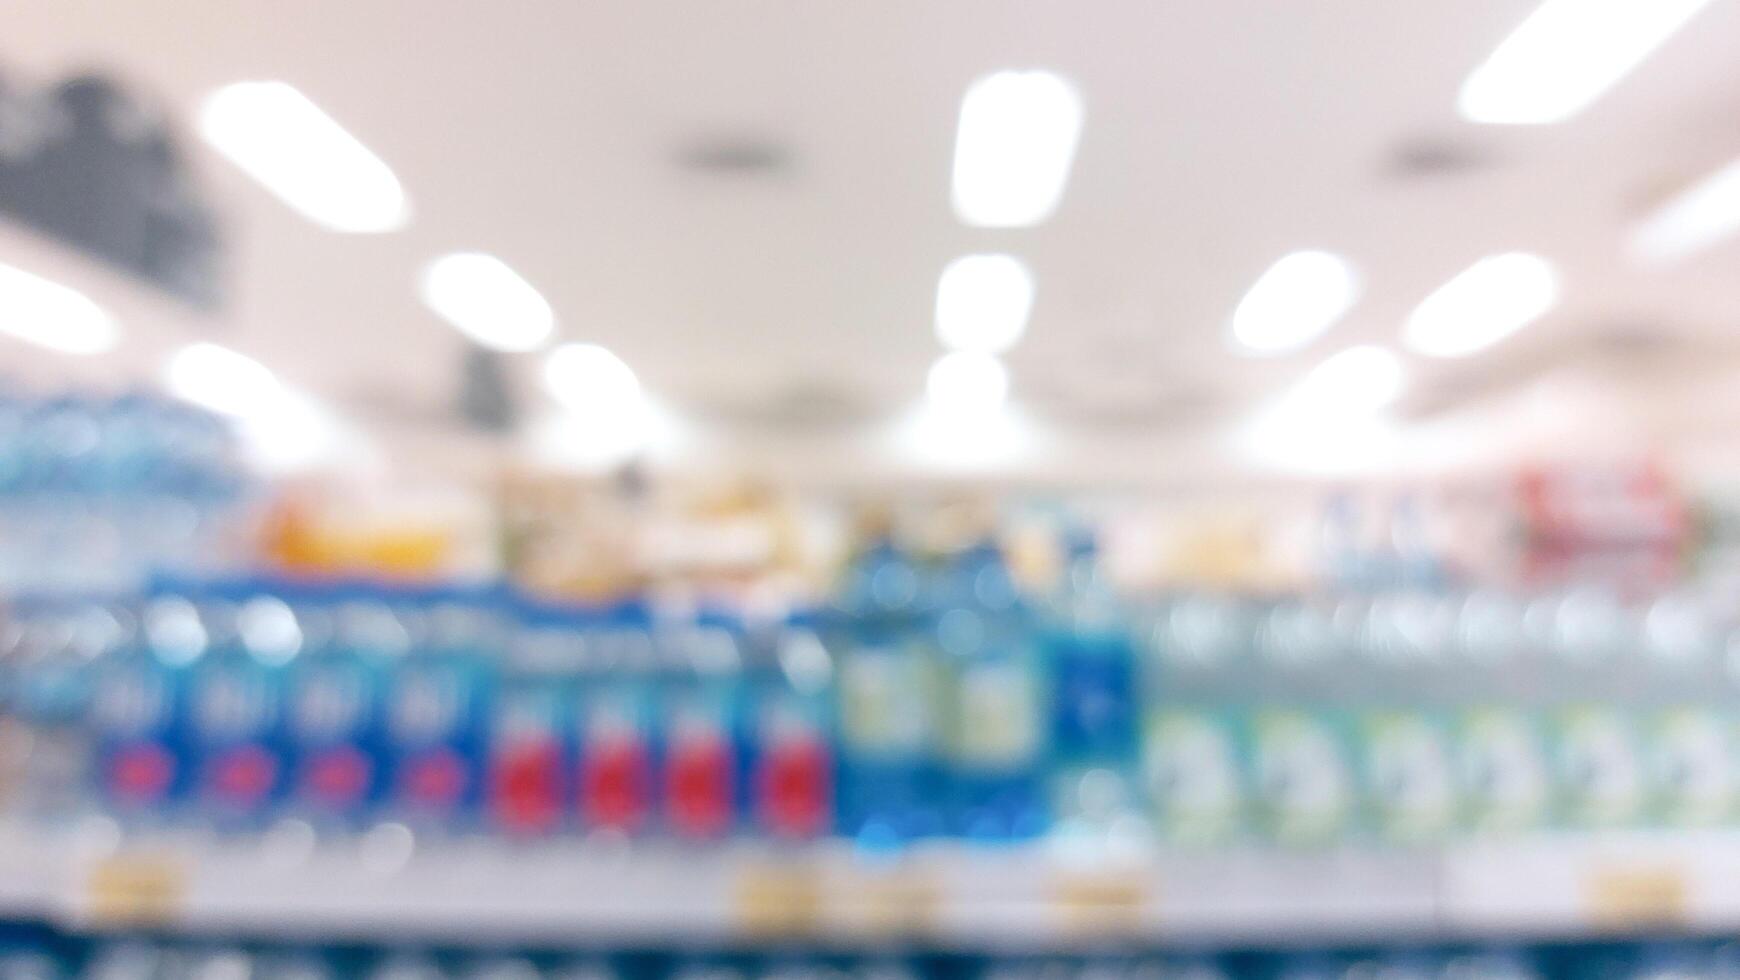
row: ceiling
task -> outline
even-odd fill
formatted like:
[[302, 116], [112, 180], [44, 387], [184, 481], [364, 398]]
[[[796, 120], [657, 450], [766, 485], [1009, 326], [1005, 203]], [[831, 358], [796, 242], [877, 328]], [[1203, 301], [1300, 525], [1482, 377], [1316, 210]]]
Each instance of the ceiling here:
[[[451, 249], [484, 249], [505, 259], [551, 300], [563, 338], [604, 343], [631, 364], [649, 390], [724, 460], [842, 475], [875, 465], [858, 434], [880, 426], [916, 402], [937, 347], [929, 320], [938, 270], [962, 252], [1006, 249], [1028, 259], [1039, 283], [1032, 325], [1009, 359], [1018, 406], [1052, 434], [1031, 473], [1139, 481], [1232, 466], [1223, 436], [1262, 401], [1330, 353], [1358, 341], [1393, 344], [1409, 307], [1480, 255], [1525, 248], [1559, 264], [1566, 296], [1555, 312], [1494, 349], [1462, 362], [1412, 361], [1403, 413], [1425, 426], [1464, 416], [1502, 429], [1505, 400], [1587, 364], [1585, 396], [1599, 402], [1613, 386], [1672, 387], [1694, 374], [1717, 390], [1740, 366], [1740, 242], [1664, 270], [1635, 268], [1623, 255], [1624, 232], [1652, 201], [1740, 153], [1740, 2], [1717, 0], [1609, 95], [1565, 125], [1487, 128], [1459, 121], [1453, 103], [1459, 82], [1532, 7], [1534, 0], [1416, 4], [1370, 0], [1048, 3], [913, 0], [702, 3], [180, 0], [156, 5], [63, 0], [8, 11], [0, 64], [15, 83], [40, 84], [97, 65], [148, 91], [183, 124], [202, 95], [227, 82], [274, 77], [294, 84], [392, 165], [416, 211], [406, 231], [380, 236], [335, 236], [302, 220], [190, 137], [185, 147], [231, 224], [230, 305], [209, 317], [144, 300], [127, 345], [89, 365], [6, 345], [0, 363], [40, 376], [151, 375], [166, 349], [195, 335], [245, 350], [385, 442], [392, 460], [410, 466], [468, 442], [449, 425], [462, 341], [417, 302], [412, 282], [423, 261]], [[948, 205], [948, 177], [958, 100], [972, 78], [1003, 67], [1049, 67], [1073, 78], [1085, 98], [1086, 122], [1071, 182], [1057, 215], [1037, 229], [985, 230], [960, 226]], [[1277, 256], [1302, 246], [1336, 249], [1360, 264], [1367, 290], [1353, 313], [1301, 354], [1254, 360], [1227, 351], [1226, 320], [1245, 287]], [[771, 173], [699, 173], [683, 161], [709, 139], [769, 142], [783, 161]], [[541, 404], [530, 355], [509, 358], [528, 407]], [[1649, 339], [1655, 369], [1634, 371], [1623, 342]], [[51, 263], [29, 239], [8, 233], [0, 250]], [[1640, 421], [1645, 446], [1687, 419]], [[1714, 396], [1688, 412], [1730, 411]]]

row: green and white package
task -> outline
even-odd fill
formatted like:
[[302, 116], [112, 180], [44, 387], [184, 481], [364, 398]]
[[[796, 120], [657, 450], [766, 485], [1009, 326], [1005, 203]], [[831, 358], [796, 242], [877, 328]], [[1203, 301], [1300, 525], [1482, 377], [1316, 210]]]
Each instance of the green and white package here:
[[1360, 719], [1358, 737], [1362, 794], [1371, 827], [1381, 838], [1401, 842], [1422, 842], [1440, 840], [1452, 830], [1457, 818], [1458, 794], [1448, 734], [1440, 720], [1425, 712], [1388, 710], [1365, 713]]
[[1204, 709], [1168, 708], [1152, 712], [1146, 719], [1142, 758], [1144, 779], [1158, 830], [1163, 839], [1173, 843], [1196, 845], [1224, 842], [1238, 838], [1244, 830], [1248, 795], [1235, 720], [1222, 713]]
[[1515, 833], [1541, 828], [1548, 816], [1552, 785], [1541, 728], [1531, 713], [1511, 707], [1481, 706], [1460, 712], [1454, 731], [1455, 770], [1464, 827], [1476, 833]]
[[1340, 718], [1331, 713], [1279, 708], [1258, 710], [1250, 719], [1249, 736], [1255, 798], [1254, 815], [1258, 830], [1271, 841], [1287, 845], [1321, 845], [1351, 837], [1355, 815], [1355, 787], [1346, 729]]

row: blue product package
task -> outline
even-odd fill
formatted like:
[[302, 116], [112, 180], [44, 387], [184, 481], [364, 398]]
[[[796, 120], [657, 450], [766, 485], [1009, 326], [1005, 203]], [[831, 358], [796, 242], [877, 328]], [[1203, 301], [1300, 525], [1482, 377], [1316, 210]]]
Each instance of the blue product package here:
[[483, 794], [489, 704], [493, 659], [498, 655], [500, 596], [490, 589], [456, 588], [403, 589], [392, 596], [392, 604], [408, 627], [412, 644], [394, 672], [388, 695], [386, 721], [389, 767], [387, 808], [402, 819], [422, 826], [458, 829], [474, 819]]
[[577, 808], [584, 828], [634, 835], [646, 831], [653, 820], [656, 776], [661, 748], [658, 741], [655, 696], [656, 655], [649, 612], [638, 602], [623, 602], [601, 615], [588, 631], [577, 717]]
[[761, 835], [777, 839], [806, 839], [828, 834], [834, 829], [835, 737], [832, 698], [833, 665], [830, 654], [822, 642], [814, 614], [798, 614], [753, 638], [746, 658], [748, 787], [752, 820]]
[[1134, 798], [1137, 776], [1139, 713], [1137, 706], [1136, 652], [1126, 615], [1100, 566], [1097, 545], [1093, 536], [1079, 531], [1069, 536], [1065, 570], [1044, 635], [1051, 686], [1051, 761], [1056, 777], [1052, 796], [1073, 814], [1079, 787], [1090, 773], [1113, 773], [1122, 780], [1125, 798]]
[[301, 648], [301, 632], [292, 609], [262, 581], [212, 585], [197, 593], [196, 603], [208, 638], [208, 648], [191, 669], [188, 712], [189, 743], [194, 757], [194, 801], [201, 814], [222, 827], [243, 827], [261, 822], [282, 799], [288, 781], [287, 708], [290, 665]]
[[356, 827], [368, 820], [383, 792], [385, 702], [391, 670], [410, 645], [408, 635], [379, 590], [364, 583], [345, 583], [323, 589], [297, 589], [289, 597], [304, 626], [304, 645], [291, 670], [287, 726], [290, 772], [289, 789], [291, 810], [319, 826]]
[[1045, 752], [1048, 737], [1042, 714], [1048, 700], [1040, 657], [1033, 639], [1033, 629], [1003, 559], [993, 544], [982, 543], [969, 548], [951, 562], [939, 592], [940, 609], [933, 622], [936, 647], [942, 653], [946, 678], [951, 832], [979, 840], [1018, 839], [1038, 835], [1046, 826]]
[[831, 644], [838, 652], [839, 775], [836, 810], [842, 832], [868, 847], [888, 847], [909, 839], [937, 834], [943, 830], [938, 662], [929, 644], [929, 618], [920, 605], [919, 578], [912, 564], [887, 540], [872, 545], [853, 565], [842, 600], [845, 614]]
[[664, 625], [657, 632], [660, 665], [657, 694], [661, 745], [658, 794], [664, 829], [680, 839], [707, 839], [720, 837], [740, 827], [746, 810], [743, 669], [742, 625], [732, 616], [711, 610], [695, 616], [691, 621]]
[[513, 836], [536, 836], [555, 832], [571, 818], [575, 772], [573, 712], [581, 663], [585, 615], [581, 611], [521, 599], [515, 606], [517, 625], [511, 633], [500, 669], [501, 676], [490, 714], [487, 802], [491, 825]]
[[186, 711], [190, 666], [205, 654], [208, 638], [194, 603], [177, 594], [156, 594], [147, 599], [142, 610], [142, 628], [134, 640], [103, 655], [92, 666], [92, 702], [89, 717], [95, 741], [97, 793], [104, 805], [129, 822], [157, 823], [166, 821], [191, 783]]

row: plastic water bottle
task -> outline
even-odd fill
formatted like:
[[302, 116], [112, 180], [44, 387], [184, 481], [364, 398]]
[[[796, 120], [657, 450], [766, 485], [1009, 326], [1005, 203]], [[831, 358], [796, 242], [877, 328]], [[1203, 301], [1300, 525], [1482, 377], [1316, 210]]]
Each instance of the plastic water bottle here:
[[192, 782], [188, 773], [190, 752], [187, 710], [190, 667], [207, 651], [208, 637], [198, 611], [190, 600], [176, 594], [159, 594], [146, 601], [139, 639], [100, 657], [94, 665], [93, 698], [90, 717], [96, 740], [98, 793], [108, 808], [129, 821], [155, 825], [173, 817], [172, 811]]
[[817, 631], [814, 616], [799, 615], [748, 647], [748, 689], [749, 787], [753, 822], [762, 834], [777, 839], [806, 839], [827, 833], [833, 830], [835, 764], [833, 742], [833, 662]]
[[469, 828], [482, 801], [492, 661], [502, 647], [496, 595], [474, 589], [446, 588], [402, 592], [394, 603], [411, 636], [411, 646], [395, 671], [388, 698], [386, 723], [390, 762], [387, 810], [418, 829], [461, 832]]
[[577, 803], [582, 826], [587, 830], [631, 835], [646, 832], [653, 817], [655, 784], [659, 752], [654, 701], [656, 656], [647, 609], [636, 603], [624, 603], [606, 613], [587, 637], [579, 710]]
[[409, 648], [409, 635], [378, 590], [363, 584], [341, 586], [328, 594], [292, 592], [293, 608], [302, 627], [303, 648], [292, 663], [287, 724], [290, 811], [320, 828], [354, 829], [365, 824], [381, 801], [386, 758], [385, 709], [391, 672]]
[[985, 541], [959, 554], [947, 571], [939, 596], [941, 606], [934, 620], [935, 644], [943, 659], [951, 702], [947, 705], [950, 788], [953, 794], [950, 831], [977, 840], [1006, 840], [1034, 837], [1046, 828], [1044, 752], [1047, 732], [1043, 707], [1050, 701], [1030, 618], [1022, 606], [1013, 581], [995, 545]]
[[887, 538], [871, 545], [850, 568], [843, 598], [846, 616], [832, 647], [837, 651], [840, 736], [838, 813], [842, 832], [867, 847], [882, 848], [942, 831], [937, 658], [927, 641], [929, 616], [922, 606], [918, 572]]
[[500, 668], [502, 677], [490, 715], [488, 806], [492, 826], [512, 836], [540, 836], [557, 831], [570, 816], [571, 785], [574, 774], [574, 726], [572, 716], [582, 652], [579, 615], [574, 611], [524, 602], [517, 605], [518, 621]]
[[[1143, 823], [1135, 805], [1139, 798], [1137, 661], [1128, 615], [1105, 575], [1093, 535], [1078, 530], [1067, 541], [1067, 561], [1044, 635], [1051, 682], [1050, 750], [1052, 771], [1050, 797], [1054, 818], [1063, 826], [1097, 834], [1110, 832], [1121, 823]], [[1117, 798], [1109, 808], [1094, 801], [1095, 796]]]
[[190, 696], [190, 733], [196, 751], [196, 801], [200, 814], [221, 828], [244, 829], [260, 826], [281, 800], [289, 779], [287, 703], [290, 686], [289, 667], [303, 645], [301, 631], [291, 607], [255, 582], [212, 589], [201, 604], [201, 616], [211, 645], [193, 667]]
[[659, 690], [661, 761], [660, 793], [665, 829], [676, 837], [693, 840], [717, 838], [735, 830], [746, 807], [742, 788], [746, 766], [741, 626], [726, 615], [711, 613], [696, 617], [693, 622], [663, 627], [658, 635], [661, 664]]

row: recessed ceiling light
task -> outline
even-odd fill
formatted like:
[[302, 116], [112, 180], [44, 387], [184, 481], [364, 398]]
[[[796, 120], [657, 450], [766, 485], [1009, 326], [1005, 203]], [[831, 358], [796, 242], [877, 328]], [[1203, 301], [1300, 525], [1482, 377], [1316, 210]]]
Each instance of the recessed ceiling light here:
[[544, 384], [553, 397], [572, 412], [603, 416], [619, 415], [638, 408], [642, 396], [639, 382], [629, 366], [606, 348], [594, 344], [568, 343], [557, 347], [546, 356], [543, 367]]
[[945, 266], [938, 283], [935, 307], [935, 327], [939, 340], [950, 350], [998, 353], [1014, 345], [1025, 330], [1034, 295], [1033, 279], [1025, 264], [1013, 256], [1001, 254], [977, 254], [959, 257]]
[[1540, 124], [1564, 121], [1595, 101], [1703, 8], [1710, 0], [1546, 0], [1521, 23], [1465, 81], [1459, 92], [1458, 107], [1462, 115], [1473, 122], [1500, 124]]
[[1464, 357], [1502, 340], [1548, 311], [1557, 300], [1559, 282], [1551, 264], [1536, 255], [1516, 252], [1485, 257], [1473, 264], [1422, 300], [1409, 317], [1403, 332], [1406, 346], [1419, 353], [1437, 357]]
[[1349, 262], [1337, 255], [1325, 251], [1307, 250], [1291, 252], [1274, 263], [1255, 282], [1236, 307], [1232, 319], [1232, 335], [1235, 345], [1248, 353], [1273, 354], [1299, 349], [1318, 337], [1344, 315], [1357, 300], [1360, 288], [1357, 274]]
[[545, 298], [502, 260], [483, 253], [469, 252], [445, 255], [431, 262], [423, 271], [419, 291], [425, 304], [459, 331], [485, 347], [508, 352], [524, 352], [540, 348], [554, 332], [554, 313]]
[[283, 81], [260, 81], [229, 84], [208, 96], [199, 110], [198, 129], [205, 140], [287, 205], [316, 224], [335, 232], [378, 233], [401, 229], [411, 217], [408, 199], [396, 176], [384, 162], [298, 90]]
[[1740, 160], [1736, 160], [1676, 195], [1647, 218], [1637, 229], [1631, 239], [1630, 246], [1633, 256], [1648, 262], [1669, 262], [1708, 248], [1740, 232]]
[[1073, 84], [1048, 71], [1004, 71], [982, 77], [970, 85], [961, 103], [951, 184], [954, 210], [964, 224], [986, 227], [1014, 227], [1035, 225], [1045, 220], [1056, 208], [1066, 186], [1082, 124], [1082, 102]]
[[0, 264], [0, 332], [29, 343], [64, 353], [86, 355], [102, 353], [113, 349], [120, 340], [120, 327], [104, 309], [77, 290], [10, 266]]
[[993, 414], [1003, 405], [1008, 395], [1009, 381], [1006, 369], [996, 357], [983, 353], [958, 351], [942, 356], [932, 365], [927, 378], [927, 396], [931, 407], [939, 413], [954, 416], [972, 416]]
[[1328, 358], [1311, 371], [1291, 393], [1290, 402], [1293, 407], [1328, 413], [1367, 413], [1382, 407], [1395, 399], [1405, 386], [1406, 373], [1399, 357], [1389, 349], [1374, 345], [1359, 345], [1342, 351]]
[[167, 364], [165, 380], [171, 392], [178, 397], [223, 414], [240, 417], [254, 413], [263, 405], [276, 402], [283, 397], [282, 385], [272, 371], [258, 361], [231, 349], [210, 342], [198, 342], [183, 347], [172, 356]]

